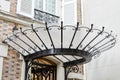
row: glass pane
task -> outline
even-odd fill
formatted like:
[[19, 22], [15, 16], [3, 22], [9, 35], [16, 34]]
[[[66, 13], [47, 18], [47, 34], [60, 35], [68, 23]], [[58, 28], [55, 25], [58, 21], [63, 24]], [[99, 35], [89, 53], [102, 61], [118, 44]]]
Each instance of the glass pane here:
[[55, 9], [56, 1], [54, 0], [46, 0], [46, 10], [48, 13], [55, 14]]
[[43, 0], [35, 0], [35, 9], [42, 10], [43, 10]]
[[76, 21], [75, 14], [76, 16], [75, 12], [75, 10], [76, 12], [74, 3], [75, 2], [64, 5], [63, 9], [64, 7], [64, 25], [69, 25], [67, 24], [72, 25], [76, 24], [76, 23], [75, 19]]
[[69, 2], [74, 0], [62, 0], [65, 2]]

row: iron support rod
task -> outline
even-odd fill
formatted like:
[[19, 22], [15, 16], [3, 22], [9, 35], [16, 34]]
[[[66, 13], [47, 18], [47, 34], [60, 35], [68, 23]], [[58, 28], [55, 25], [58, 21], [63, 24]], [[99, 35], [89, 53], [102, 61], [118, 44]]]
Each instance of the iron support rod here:
[[104, 46], [105, 45], [106, 45], [112, 41], [116, 39], [112, 39], [108, 41], [102, 45], [98, 47], [89, 53], [92, 53], [96, 50]]
[[57, 80], [57, 68], [55, 66], [54, 70], [55, 74], [55, 80]]
[[35, 30], [34, 28], [33, 30], [33, 23], [32, 26], [31, 24], [32, 28], [33, 31], [42, 43], [45, 47], [47, 49], [48, 49], [44, 42], [43, 41]]
[[24, 55], [16, 49], [7, 43], [8, 42], [3, 41], [4, 44], [6, 44], [11, 47], [23, 56], [24, 59]]
[[69, 61], [72, 61], [66, 57], [67, 56], [62, 55], [63, 57]]
[[25, 61], [25, 80], [27, 80], [28, 74], [27, 76], [28, 72], [28, 61]]
[[70, 44], [69, 47], [70, 48], [71, 48], [73, 41], [77, 31], [79, 26], [79, 22], [77, 22], [77, 28], [76, 26], [75, 31]]
[[104, 32], [104, 27], [103, 27], [101, 32], [99, 34], [98, 32], [98, 36], [97, 34], [86, 46], [82, 49], [85, 50], [86, 48], [87, 47], [100, 35], [101, 33], [102, 35], [103, 30]]
[[54, 55], [52, 56], [54, 57], [60, 61], [60, 62], [65, 63], [63, 61]]
[[75, 57], [76, 61], [78, 59], [76, 57], [72, 55], [74, 59]]
[[61, 21], [61, 50], [63, 47], [63, 21]]
[[55, 80], [55, 74], [53, 72], [53, 80]]
[[102, 42], [110, 36], [109, 34], [108, 36], [107, 36], [98, 42], [94, 45], [93, 44], [93, 48], [92, 46], [88, 51], [88, 52], [96, 46]]
[[32, 49], [36, 52], [37, 51], [33, 48], [27, 43], [20, 38], [16, 35], [14, 35], [15, 37], [21, 41]]
[[48, 34], [53, 47], [55, 50], [55, 47], [50, 34], [49, 30], [47, 26], [47, 22], [45, 23], [46, 29]]
[[86, 38], [91, 31], [92, 31], [93, 25], [92, 23], [91, 25], [91, 29], [89, 29], [89, 30], [82, 40], [79, 44], [76, 49], [80, 48], [79, 47]]
[[50, 72], [49, 74], [49, 78], [48, 76], [49, 80], [51, 79]]
[[29, 52], [17, 43], [12, 40], [13, 39], [8, 38], [8, 39], [18, 46], [24, 50], [29, 54], [32, 54]]
[[[94, 52], [93, 54], [92, 52], [92, 56], [96, 55], [97, 53], [98, 55], [98, 52], [100, 53], [107, 50], [113, 47], [112, 45], [111, 47], [111, 43], [110, 45], [106, 46], [101, 49], [98, 50], [100, 51], [97, 51], [97, 48]], [[106, 48], [107, 46], [107, 49]]]
[[106, 51], [107, 50], [113, 47], [115, 45], [110, 44], [106, 46], [101, 49], [100, 48], [100, 52]]
[[22, 34], [32, 42], [35, 46], [39, 48], [39, 50], [43, 50], [32, 40], [23, 32], [22, 33], [22, 28], [20, 28]]
[[67, 72], [67, 67], [64, 67], [64, 76], [65, 80], [67, 80], [67, 75], [68, 77]]

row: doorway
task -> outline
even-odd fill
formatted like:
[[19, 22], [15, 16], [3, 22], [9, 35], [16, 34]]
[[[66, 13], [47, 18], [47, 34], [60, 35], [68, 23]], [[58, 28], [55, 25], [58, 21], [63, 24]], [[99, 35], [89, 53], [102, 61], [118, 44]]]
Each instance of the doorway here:
[[31, 69], [30, 73], [31, 71], [31, 76], [30, 74], [31, 78], [30, 80], [56, 80], [56, 74], [57, 76], [56, 72], [57, 74], [57, 68], [55, 63], [45, 58], [39, 58], [41, 59], [36, 59], [32, 61], [32, 65], [30, 71]]

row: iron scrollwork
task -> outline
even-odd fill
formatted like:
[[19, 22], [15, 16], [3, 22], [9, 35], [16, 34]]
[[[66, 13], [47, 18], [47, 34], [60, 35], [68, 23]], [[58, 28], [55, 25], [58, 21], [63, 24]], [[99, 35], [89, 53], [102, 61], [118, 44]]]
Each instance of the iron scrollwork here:
[[35, 9], [34, 11], [35, 15], [34, 18], [38, 20], [43, 21], [49, 23], [58, 23], [58, 21], [59, 17], [49, 13]]
[[[27, 65], [26, 68], [26, 75], [27, 73], [26, 77], [27, 76], [25, 80], [32, 80], [30, 79], [35, 80], [45, 80], [43, 79], [48, 80], [46, 79], [52, 80], [50, 79], [55, 80], [56, 80], [56, 66], [55, 66], [44, 64], [39, 63], [35, 61], [30, 61], [32, 62], [25, 64]], [[51, 79], [51, 77], [52, 77], [52, 78]]]
[[79, 69], [78, 65], [75, 65], [71, 66], [65, 67], [65, 80], [67, 80], [69, 73], [78, 73], [80, 69]]

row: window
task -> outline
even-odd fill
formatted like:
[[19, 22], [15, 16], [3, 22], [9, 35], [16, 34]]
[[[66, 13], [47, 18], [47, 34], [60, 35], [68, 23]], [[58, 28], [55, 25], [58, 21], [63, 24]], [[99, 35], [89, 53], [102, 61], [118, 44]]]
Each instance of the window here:
[[43, 0], [35, 0], [35, 9], [42, 10], [43, 10]]
[[5, 11], [10, 12], [10, 2], [5, 0], [0, 0], [0, 10], [1, 10]]
[[41, 10], [52, 14], [55, 14], [55, 9], [56, 1], [54, 0], [35, 0], [35, 9]]
[[55, 10], [56, 2], [56, 0], [18, 0], [17, 4], [18, 2], [17, 7], [17, 13], [28, 17], [34, 18], [34, 9], [40, 10], [48, 13], [55, 14], [56, 10], [55, 12], [56, 8]]
[[18, 14], [32, 18], [34, 17], [34, 0], [16, 0], [18, 1], [17, 4], [17, 14]]
[[76, 17], [77, 13], [77, 0], [63, 0], [63, 17], [64, 25], [70, 24], [71, 25], [75, 25], [77, 21], [77, 15]]

